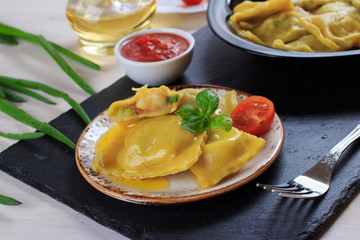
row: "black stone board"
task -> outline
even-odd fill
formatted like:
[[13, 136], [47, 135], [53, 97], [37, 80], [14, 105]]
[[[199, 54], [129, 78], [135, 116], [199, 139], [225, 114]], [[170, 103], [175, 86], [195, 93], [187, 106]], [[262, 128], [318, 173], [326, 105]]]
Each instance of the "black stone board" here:
[[[282, 151], [273, 165], [263, 174], [252, 182], [236, 190], [214, 198], [188, 204], [164, 206], [146, 206], [133, 204], [114, 199], [105, 195], [93, 188], [82, 178], [75, 164], [74, 151], [48, 137], [33, 140], [19, 141], [0, 154], [0, 169], [106, 226], [132, 239], [245, 239], [315, 239], [357, 190], [360, 183], [360, 159], [359, 142], [356, 142], [346, 150], [336, 167], [330, 191], [322, 198], [311, 200], [286, 199], [256, 187], [256, 182], [269, 183], [280, 183], [285, 182], [301, 173], [311, 166], [354, 127], [360, 118], [360, 104], [358, 90], [360, 86], [358, 58], [316, 59], [287, 59], [256, 56], [230, 46], [218, 39], [206, 26], [195, 34], [196, 42], [193, 60], [184, 75], [172, 84], [213, 84], [236, 88], [254, 94], [263, 95], [273, 100], [279, 115], [283, 122], [285, 131], [285, 140]], [[109, 106], [112, 102], [132, 95], [131, 87], [140, 87], [126, 77], [123, 77], [107, 88], [82, 103], [92, 119]], [[49, 123], [76, 142], [85, 126], [71, 109]]]

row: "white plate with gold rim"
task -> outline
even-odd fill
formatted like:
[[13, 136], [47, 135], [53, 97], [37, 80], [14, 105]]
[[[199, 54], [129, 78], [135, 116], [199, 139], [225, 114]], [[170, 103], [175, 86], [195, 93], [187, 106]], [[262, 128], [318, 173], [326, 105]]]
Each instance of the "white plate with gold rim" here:
[[[257, 177], [265, 171], [274, 162], [282, 148], [284, 137], [284, 131], [282, 123], [278, 115], [276, 113], [273, 122], [269, 131], [262, 136], [266, 141], [265, 145], [261, 152], [253, 159], [234, 174], [225, 178], [216, 185], [208, 189], [201, 189], [194, 180], [192, 174], [188, 171], [172, 175], [167, 177], [171, 185], [167, 189], [158, 191], [148, 191], [132, 188], [111, 180], [109, 177], [99, 174], [91, 170], [91, 165], [95, 158], [95, 144], [104, 133], [108, 131], [115, 122], [110, 119], [107, 115], [106, 110], [100, 114], [85, 128], [78, 141], [76, 149], [76, 162], [80, 172], [89, 183], [98, 190], [114, 198], [125, 201], [138, 204], [151, 204], [155, 205], [168, 204], [176, 204], [197, 201], [219, 195], [243, 186]], [[220, 96], [234, 89], [219, 86], [199, 85], [184, 85], [182, 86], [170, 86], [171, 89], [178, 90], [186, 88], [204, 89], [211, 88], [216, 91]], [[235, 89], [240, 99], [246, 98], [249, 94]]]

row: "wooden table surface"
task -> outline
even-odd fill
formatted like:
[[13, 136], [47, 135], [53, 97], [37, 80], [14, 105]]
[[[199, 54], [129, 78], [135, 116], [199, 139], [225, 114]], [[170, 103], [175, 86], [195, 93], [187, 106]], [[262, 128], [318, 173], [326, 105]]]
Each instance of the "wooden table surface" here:
[[[33, 239], [100, 239], [127, 239], [118, 233], [99, 224], [59, 202], [25, 184], [1, 171], [0, 172], [0, 194], [14, 197], [23, 203], [19, 206], [12, 207], [0, 205], [0, 235], [2, 240]], [[124, 73], [117, 63], [115, 57], [96, 57], [87, 55], [79, 51], [77, 44], [78, 37], [68, 24], [65, 15], [66, 0], [55, 1], [37, 0], [29, 1], [1, 0], [0, 21], [28, 32], [43, 35], [48, 39], [85, 57], [99, 64], [103, 68], [100, 72], [86, 68], [75, 63], [71, 62], [73, 68], [98, 92], [120, 78]], [[26, 79], [45, 83], [67, 93], [77, 101], [81, 102], [89, 96], [80, 89], [53, 61], [42, 48], [36, 45], [20, 40], [20, 44], [16, 46], [0, 45], [0, 75]], [[319, 239], [360, 239], [360, 196], [358, 191], [350, 202], [321, 235]], [[207, 25], [206, 12], [186, 14], [170, 14], [156, 13], [151, 25], [152, 28], [161, 27], [174, 27], [193, 32]], [[26, 102], [17, 105], [30, 113], [36, 118], [42, 121], [48, 122], [69, 109], [68, 105], [61, 101], [52, 98], [58, 105], [50, 106], [24, 96]], [[14, 133], [31, 132], [35, 130], [15, 121], [6, 115], [0, 112], [0, 131]], [[0, 138], [0, 151], [4, 150], [17, 141]]]

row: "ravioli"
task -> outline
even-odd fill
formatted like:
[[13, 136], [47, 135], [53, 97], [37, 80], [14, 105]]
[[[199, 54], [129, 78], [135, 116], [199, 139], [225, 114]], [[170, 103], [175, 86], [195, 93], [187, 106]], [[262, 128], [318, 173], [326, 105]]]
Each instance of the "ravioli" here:
[[123, 128], [117, 124], [115, 124], [105, 133], [104, 133], [96, 143], [95, 150], [95, 160], [92, 162], [91, 167], [92, 170], [106, 176], [107, 179], [128, 187], [146, 191], [159, 191], [167, 189], [170, 185], [169, 179], [166, 177], [161, 177], [145, 179], [144, 180], [128, 179], [120, 176], [118, 166], [116, 161], [116, 157], [119, 151], [123, 148], [125, 139], [128, 133], [129, 128]]
[[287, 50], [313, 52], [328, 52], [341, 51], [360, 48], [360, 0], [355, 0], [270, 0], [262, 2], [257, 2], [245, 1], [236, 6], [233, 13], [229, 19], [229, 25], [239, 36], [247, 39], [259, 44], [283, 50]]
[[239, 101], [238, 102], [238, 97], [236, 91], [232, 90], [234, 91], [229, 91], [229, 92], [223, 95], [219, 96], [219, 103], [218, 107], [215, 112], [216, 115], [225, 114], [226, 114], [230, 115], [235, 107], [238, 105]]
[[147, 85], [140, 88], [133, 88], [136, 93], [133, 97], [123, 100], [117, 101], [111, 104], [108, 110], [108, 116], [115, 121], [119, 123], [131, 121], [134, 122], [138, 120], [143, 118], [148, 117], [158, 116], [174, 112], [177, 108], [182, 96], [182, 92], [175, 92], [171, 90], [165, 86], [161, 86], [158, 88], [147, 88]]
[[300, 24], [316, 37], [321, 43], [333, 51], [339, 51], [353, 48], [354, 47], [360, 47], [360, 23], [348, 16], [333, 12], [318, 15], [305, 17], [300, 18]]
[[253, 20], [262, 18], [267, 17], [273, 14], [284, 11], [289, 11], [294, 10], [294, 8], [290, 0], [269, 0], [271, 1], [261, 2], [257, 2], [245, 1], [241, 4], [237, 5], [234, 9], [234, 13], [230, 18], [231, 20], [236, 22], [246, 20]]
[[182, 97], [179, 103], [178, 108], [186, 104], [190, 104], [195, 105], [195, 98], [199, 92], [198, 90], [191, 88], [187, 88], [179, 91]]
[[199, 185], [203, 190], [214, 186], [225, 177], [236, 172], [258, 154], [265, 144], [265, 140], [241, 131], [233, 127], [230, 132], [226, 132], [219, 130], [209, 130], [209, 137], [203, 149], [203, 153], [199, 159], [190, 169], [196, 178]]
[[203, 146], [207, 137], [207, 132], [196, 134], [185, 130], [180, 126], [181, 118], [175, 115], [165, 115], [142, 120], [136, 123], [131, 129], [124, 143], [124, 147], [119, 153], [117, 157], [117, 162], [122, 176], [126, 178], [135, 179], [142, 179], [169, 175], [184, 171], [190, 168], [199, 158], [202, 152]]

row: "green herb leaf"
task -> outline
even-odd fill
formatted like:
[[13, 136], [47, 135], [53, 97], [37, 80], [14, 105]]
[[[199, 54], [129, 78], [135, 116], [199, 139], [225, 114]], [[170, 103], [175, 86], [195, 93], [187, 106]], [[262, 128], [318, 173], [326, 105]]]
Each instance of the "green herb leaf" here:
[[[232, 125], [233, 123], [231, 117], [225, 114], [218, 115], [213, 118], [211, 116], [217, 108], [219, 103], [219, 98], [215, 91], [207, 89], [200, 92], [195, 98], [195, 102], [198, 107], [190, 104], [183, 105], [180, 109], [175, 112], [175, 114], [182, 118], [181, 125], [184, 129], [195, 133], [199, 133], [205, 131], [210, 127], [214, 129], [221, 129], [228, 132], [232, 129]], [[200, 107], [201, 111], [197, 108]]]
[[0, 196], [0, 204], [11, 206], [21, 205], [20, 204], [22, 203], [13, 198], [1, 195]]
[[178, 100], [178, 95], [173, 96], [175, 97], [167, 97], [166, 99], [166, 103], [176, 103]]
[[206, 131], [208, 127], [210, 120], [211, 119], [201, 116], [203, 115], [198, 114], [196, 115], [187, 115], [182, 118], [181, 125], [183, 128], [191, 132], [198, 133], [200, 133]]
[[195, 106], [190, 104], [186, 104], [184, 105], [174, 113], [182, 118], [188, 115], [196, 115], [200, 114], [200, 113], [199, 109]]
[[196, 96], [195, 101], [195, 102], [197, 105], [201, 110], [202, 114], [205, 116], [209, 116], [213, 113], [214, 113], [219, 103], [219, 98], [217, 94], [211, 89], [207, 89], [202, 91]]
[[210, 127], [214, 129], [220, 129], [225, 131], [228, 132], [232, 129], [233, 122], [231, 117], [229, 115], [225, 114], [221, 114], [219, 115], [218, 115], [213, 118], [212, 119], [210, 123]]

